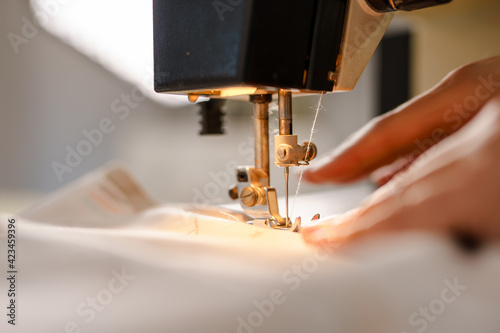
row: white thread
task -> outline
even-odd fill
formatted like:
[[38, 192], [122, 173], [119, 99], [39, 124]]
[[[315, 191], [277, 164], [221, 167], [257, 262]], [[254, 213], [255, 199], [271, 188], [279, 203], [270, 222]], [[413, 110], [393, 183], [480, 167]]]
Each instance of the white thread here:
[[[321, 94], [319, 99], [318, 102], [315, 115], [313, 122], [306, 152], [306, 157], [309, 152], [311, 143], [312, 141], [314, 131], [315, 133], [315, 128], [319, 112], [322, 108], [321, 101], [322, 103], [323, 94]], [[292, 204], [290, 216], [293, 216], [294, 207], [296, 199], [300, 190], [301, 183], [304, 170], [305, 166], [301, 166], [302, 169], [300, 173], [298, 182], [296, 190]]]

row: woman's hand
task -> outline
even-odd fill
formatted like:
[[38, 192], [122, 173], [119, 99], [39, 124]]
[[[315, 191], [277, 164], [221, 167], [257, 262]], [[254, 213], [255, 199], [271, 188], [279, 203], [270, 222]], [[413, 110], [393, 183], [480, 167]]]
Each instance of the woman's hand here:
[[451, 73], [433, 89], [383, 116], [374, 119], [329, 156], [310, 168], [304, 175], [305, 179], [315, 183], [328, 182], [344, 183], [357, 180], [370, 175], [380, 184], [384, 184], [358, 208], [318, 226], [304, 229], [303, 233], [306, 240], [313, 243], [324, 242], [340, 243], [368, 233], [406, 229], [424, 229], [471, 232], [486, 238], [500, 238], [500, 57], [495, 57], [462, 67]]

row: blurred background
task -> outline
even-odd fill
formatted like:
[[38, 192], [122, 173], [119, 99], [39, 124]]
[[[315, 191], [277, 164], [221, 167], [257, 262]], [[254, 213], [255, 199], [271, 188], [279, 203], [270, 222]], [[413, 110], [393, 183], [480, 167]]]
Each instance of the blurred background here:
[[[0, 211], [14, 213], [46, 194], [56, 190], [94, 169], [112, 161], [117, 161], [126, 165], [148, 192], [160, 202], [188, 202], [218, 204], [228, 202], [227, 187], [234, 182], [234, 164], [253, 164], [251, 104], [233, 100], [226, 104], [225, 136], [199, 137], [199, 106], [188, 103], [186, 97], [154, 94], [152, 86], [153, 81], [152, 2], [143, 0], [2, 0], [0, 4]], [[500, 3], [496, 0], [455, 0], [449, 5], [397, 16], [376, 53], [353, 92], [325, 95], [313, 140], [318, 146], [321, 155], [332, 149], [371, 118], [430, 88], [451, 70], [461, 65], [500, 53]], [[294, 99], [294, 129], [301, 141], [308, 140], [319, 96], [308, 96]], [[272, 180], [282, 194], [283, 181], [282, 170], [274, 167]], [[326, 187], [303, 185], [301, 193], [321, 190]], [[78, 149], [85, 152], [85, 156], [73, 156]], [[89, 136], [95, 140], [90, 147], [81, 142], [90, 141]], [[275, 117], [270, 122], [272, 128], [278, 127]], [[297, 182], [295, 178], [290, 186], [293, 192]], [[102, 136], [91, 134], [103, 129]]]

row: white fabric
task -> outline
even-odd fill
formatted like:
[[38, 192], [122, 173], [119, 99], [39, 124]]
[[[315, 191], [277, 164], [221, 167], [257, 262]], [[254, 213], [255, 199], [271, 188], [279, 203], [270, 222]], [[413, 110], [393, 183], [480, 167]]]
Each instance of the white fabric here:
[[[134, 195], [125, 194], [131, 189], [118, 188], [109, 181], [109, 169], [92, 174], [26, 212], [16, 216], [18, 253], [17, 318], [15, 327], [7, 324], [8, 317], [1, 313], [0, 332], [151, 332], [245, 332], [499, 332], [500, 325], [500, 247], [493, 243], [476, 255], [465, 255], [449, 239], [423, 234], [401, 234], [365, 241], [329, 254], [304, 244], [299, 234], [258, 228], [234, 220], [242, 217], [234, 212], [217, 208], [157, 206], [137, 188], [132, 187]], [[7, 272], [6, 237], [8, 216], [0, 214], [0, 272]], [[101, 196], [98, 204], [87, 193], [106, 187], [109, 197]], [[0, 281], [0, 303], [7, 304], [7, 279]], [[429, 307], [428, 318], [419, 313]]]

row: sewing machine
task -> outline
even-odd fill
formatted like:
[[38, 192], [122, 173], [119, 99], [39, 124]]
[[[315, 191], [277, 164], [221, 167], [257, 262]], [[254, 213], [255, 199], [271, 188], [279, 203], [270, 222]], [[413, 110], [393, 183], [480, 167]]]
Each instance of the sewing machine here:
[[286, 216], [280, 216], [276, 190], [271, 186], [269, 165], [269, 105], [276, 95], [279, 106], [279, 135], [275, 136], [274, 155], [275, 164], [283, 168], [287, 185], [290, 167], [308, 164], [316, 156], [317, 148], [313, 143], [306, 142], [299, 144], [292, 125], [292, 95], [348, 91], [353, 89], [390, 23], [395, 11], [400, 10], [408, 11], [446, 3], [452, 0], [214, 0], [154, 0], [155, 90], [161, 93], [185, 93], [193, 104], [201, 96], [207, 96], [215, 101], [204, 106], [205, 124], [204, 133], [220, 133], [221, 115], [219, 99], [247, 96], [253, 105], [255, 144], [255, 166], [238, 167], [236, 174], [237, 185], [229, 192], [233, 199], [239, 199], [242, 209], [254, 219], [252, 224], [294, 231], [300, 229], [300, 217], [292, 223], [288, 215], [288, 185], [286, 192]]

